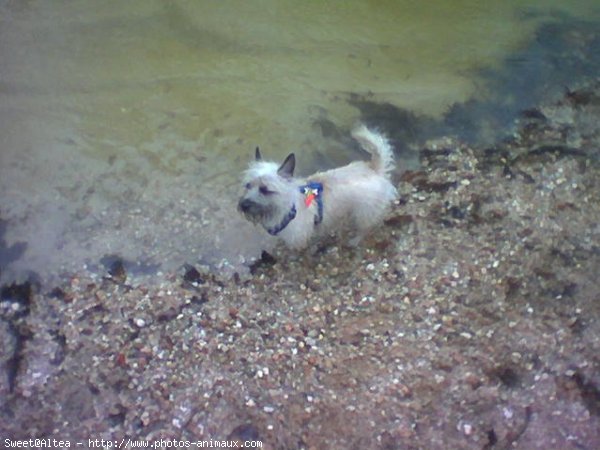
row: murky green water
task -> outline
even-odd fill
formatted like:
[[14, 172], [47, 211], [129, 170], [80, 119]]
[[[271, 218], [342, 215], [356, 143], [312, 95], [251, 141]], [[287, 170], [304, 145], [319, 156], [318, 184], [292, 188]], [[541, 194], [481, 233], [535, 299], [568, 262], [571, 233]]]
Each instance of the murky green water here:
[[[600, 14], [597, 1], [373, 1], [320, 2], [266, 1], [15, 1], [0, 1], [0, 263], [3, 280], [31, 270], [46, 278], [59, 272], [92, 268], [105, 254], [118, 254], [141, 266], [171, 270], [186, 262], [237, 267], [269, 242], [263, 235], [236, 215], [237, 179], [255, 145], [260, 144], [266, 154], [278, 158], [294, 149], [300, 161], [300, 169], [311, 170], [322, 155], [336, 162], [352, 158], [340, 143], [324, 132], [323, 124], [343, 132], [366, 115], [358, 104], [387, 104], [439, 121], [453, 104], [486, 98], [500, 85], [490, 81], [490, 73], [505, 81], [543, 51], [552, 53], [553, 44], [540, 43], [540, 28], [552, 22], [568, 30], [560, 45], [590, 49], [576, 30], [581, 25], [598, 24]], [[514, 84], [512, 104], [539, 82], [528, 74], [522, 84]], [[586, 74], [575, 66], [567, 74], [570, 80]], [[560, 70], [560, 64], [538, 72]]]

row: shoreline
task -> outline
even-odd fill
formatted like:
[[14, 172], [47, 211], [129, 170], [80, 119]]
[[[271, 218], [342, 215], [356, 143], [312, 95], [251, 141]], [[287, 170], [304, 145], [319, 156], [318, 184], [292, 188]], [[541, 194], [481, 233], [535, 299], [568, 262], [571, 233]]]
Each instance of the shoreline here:
[[523, 113], [514, 137], [487, 148], [472, 148], [449, 137], [431, 141], [419, 152], [423, 169], [404, 173], [398, 184], [399, 200], [385, 223], [356, 250], [336, 242], [315, 256], [280, 249], [254, 263], [252, 276], [224, 278], [189, 267], [184, 274], [168, 274], [156, 285], [129, 286], [123, 270], [92, 278], [76, 274], [48, 293], [21, 285], [3, 286], [0, 313], [0, 339], [6, 343], [0, 353], [0, 433], [12, 439], [71, 436], [75, 439], [198, 439], [262, 440], [267, 448], [507, 448], [560, 448], [575, 442], [581, 448], [600, 448], [600, 305], [597, 288], [600, 233], [600, 82], [567, 93], [562, 100]]

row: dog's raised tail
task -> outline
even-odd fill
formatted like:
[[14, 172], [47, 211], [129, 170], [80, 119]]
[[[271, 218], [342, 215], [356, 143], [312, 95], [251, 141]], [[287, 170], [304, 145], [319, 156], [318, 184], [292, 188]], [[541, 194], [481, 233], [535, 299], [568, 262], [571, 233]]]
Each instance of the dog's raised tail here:
[[365, 125], [361, 124], [352, 131], [352, 136], [360, 143], [362, 147], [372, 155], [369, 163], [371, 168], [378, 173], [385, 175], [392, 171], [395, 167], [393, 149], [386, 137], [379, 133], [368, 129]]

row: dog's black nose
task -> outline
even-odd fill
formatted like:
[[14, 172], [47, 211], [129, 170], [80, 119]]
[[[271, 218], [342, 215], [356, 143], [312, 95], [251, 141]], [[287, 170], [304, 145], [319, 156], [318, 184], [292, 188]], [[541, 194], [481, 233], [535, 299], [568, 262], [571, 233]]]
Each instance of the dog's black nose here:
[[238, 208], [243, 212], [248, 212], [252, 207], [254, 203], [254, 202], [248, 199], [242, 199], [238, 204]]

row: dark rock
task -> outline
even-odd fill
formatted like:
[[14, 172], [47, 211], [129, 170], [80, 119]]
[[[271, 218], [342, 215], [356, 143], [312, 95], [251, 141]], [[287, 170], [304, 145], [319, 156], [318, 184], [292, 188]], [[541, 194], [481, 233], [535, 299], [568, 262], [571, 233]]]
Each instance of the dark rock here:
[[232, 430], [228, 437], [228, 440], [237, 441], [257, 441], [261, 440], [259, 431], [254, 425], [246, 423], [238, 426]]
[[108, 273], [116, 283], [121, 284], [125, 282], [127, 277], [127, 274], [125, 266], [125, 262], [120, 256], [116, 255], [105, 255], [100, 261], [104, 266], [107, 270]]
[[250, 265], [250, 273], [254, 275], [257, 271], [263, 268], [273, 267], [277, 261], [271, 254], [264, 250], [263, 250], [259, 259]]
[[501, 366], [496, 368], [492, 371], [492, 375], [496, 378], [500, 380], [503, 385], [509, 388], [514, 388], [520, 386], [521, 378], [517, 372], [512, 367], [506, 366]]
[[585, 378], [580, 372], [577, 372], [572, 376], [580, 392], [582, 400], [584, 404], [590, 413], [596, 416], [600, 416], [600, 390], [598, 386]]
[[200, 296], [193, 296], [190, 300], [190, 304], [198, 307], [203, 305], [209, 301], [207, 296], [204, 294], [199, 297]]
[[16, 388], [17, 379], [24, 357], [24, 350], [26, 341], [32, 338], [33, 336], [28, 327], [24, 325], [17, 326], [11, 322], [9, 328], [14, 338], [14, 348], [12, 356], [7, 360], [5, 365], [9, 388], [9, 392], [14, 392], [15, 386]]
[[185, 272], [183, 276], [183, 280], [187, 283], [198, 284], [196, 285], [203, 284], [205, 281], [199, 271], [192, 265], [186, 264], [184, 267]]
[[13, 308], [9, 311], [7, 319], [15, 319], [26, 316], [30, 313], [30, 306], [32, 299], [34, 289], [32, 283], [26, 282], [21, 284], [15, 283], [3, 287], [0, 291], [0, 299], [13, 304], [18, 304], [18, 308]]

